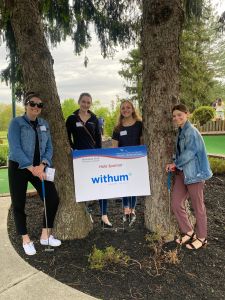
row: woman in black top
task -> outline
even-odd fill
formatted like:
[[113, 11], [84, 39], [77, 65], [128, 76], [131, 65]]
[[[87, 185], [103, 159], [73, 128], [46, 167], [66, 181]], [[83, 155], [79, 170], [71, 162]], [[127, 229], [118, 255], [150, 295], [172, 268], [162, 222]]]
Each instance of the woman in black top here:
[[[95, 114], [89, 110], [92, 103], [92, 96], [88, 93], [82, 93], [79, 98], [78, 103], [80, 108], [73, 113], [66, 121], [66, 125], [69, 141], [72, 149], [75, 150], [75, 149], [80, 150], [100, 148], [102, 147], [101, 133], [100, 133], [98, 120]], [[109, 222], [107, 214], [107, 200], [99, 200], [100, 209], [102, 217], [102, 221], [106, 227], [112, 227], [112, 224]]]
[[[133, 146], [142, 145], [142, 122], [136, 112], [132, 102], [126, 100], [121, 103], [120, 110], [120, 114], [118, 123], [113, 132], [112, 143], [113, 147]], [[123, 221], [125, 222], [129, 220], [131, 226], [135, 222], [136, 218], [135, 209], [137, 199], [135, 195], [131, 197], [123, 197], [123, 204], [124, 212]]]

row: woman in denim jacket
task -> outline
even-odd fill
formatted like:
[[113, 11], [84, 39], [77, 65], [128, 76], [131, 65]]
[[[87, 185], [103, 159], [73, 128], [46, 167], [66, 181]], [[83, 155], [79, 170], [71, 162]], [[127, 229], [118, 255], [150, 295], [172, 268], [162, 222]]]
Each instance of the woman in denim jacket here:
[[[45, 177], [45, 172], [44, 171], [46, 166], [51, 166], [51, 162], [53, 151], [48, 122], [38, 117], [41, 112], [43, 107], [43, 103], [38, 94], [31, 92], [27, 94], [24, 102], [26, 111], [24, 115], [13, 119], [10, 124], [8, 132], [9, 150], [9, 166], [8, 170], [10, 191], [15, 222], [18, 234], [22, 235], [23, 247], [26, 254], [33, 255], [37, 252], [27, 232], [25, 208], [27, 184], [31, 182], [38, 192], [42, 199], [42, 186], [41, 182]], [[54, 183], [49, 181], [45, 181], [46, 197], [46, 205], [48, 222], [49, 228], [52, 228], [59, 201], [56, 189]], [[60, 246], [61, 241], [55, 238], [47, 231], [45, 217], [43, 217], [43, 227], [40, 242], [43, 245]]]
[[[203, 139], [199, 132], [188, 120], [188, 111], [185, 105], [181, 104], [174, 106], [172, 110], [174, 123], [179, 127], [176, 143], [176, 154], [174, 163], [166, 165], [166, 171], [175, 171], [175, 181], [172, 194], [172, 209], [176, 218], [182, 234], [181, 238], [175, 240], [180, 245], [186, 244], [187, 249], [198, 249], [207, 245], [207, 219], [203, 193], [204, 187], [204, 182], [212, 176]], [[196, 219], [196, 225], [194, 230], [189, 220], [185, 208], [185, 201], [189, 195]]]

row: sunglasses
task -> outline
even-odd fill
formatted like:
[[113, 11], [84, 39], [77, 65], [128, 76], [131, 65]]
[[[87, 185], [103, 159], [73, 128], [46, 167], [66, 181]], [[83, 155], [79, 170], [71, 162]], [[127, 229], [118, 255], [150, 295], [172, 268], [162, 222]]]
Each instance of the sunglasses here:
[[45, 103], [41, 102], [37, 103], [33, 101], [29, 101], [28, 104], [32, 107], [38, 106], [36, 107], [41, 108], [43, 108], [44, 104]]

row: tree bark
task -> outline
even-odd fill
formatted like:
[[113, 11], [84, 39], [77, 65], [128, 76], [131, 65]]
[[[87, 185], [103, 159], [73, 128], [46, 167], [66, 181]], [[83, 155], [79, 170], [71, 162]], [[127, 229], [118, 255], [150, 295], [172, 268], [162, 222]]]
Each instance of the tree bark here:
[[56, 176], [55, 181], [60, 199], [60, 203], [55, 222], [55, 232], [59, 238], [66, 239], [82, 238], [86, 236], [92, 228], [89, 216], [85, 213], [84, 204], [79, 204], [75, 203], [73, 176], [71, 153], [67, 137], [65, 126], [54, 76], [53, 65], [53, 60], [44, 35], [43, 26], [38, 8], [38, 1], [34, 0], [15, 0], [10, 8], [11, 12], [11, 22], [16, 42], [26, 88], [27, 91], [32, 91], [39, 92], [45, 104], [43, 111], [43, 117], [47, 119], [49, 123], [53, 141], [54, 153], [53, 162], [56, 169]]
[[165, 170], [166, 163], [172, 162], [172, 158], [174, 141], [174, 132], [172, 124], [172, 107], [178, 102], [179, 94], [179, 40], [181, 35], [183, 18], [182, 1], [176, 0], [143, 0], [142, 46], [141, 46], [143, 61], [143, 109], [144, 139], [149, 151], [150, 183], [151, 183], [151, 196], [146, 197], [145, 223], [147, 228], [152, 231], [162, 230], [162, 234], [168, 234], [170, 229], [174, 228], [169, 217], [169, 197], [167, 187], [167, 176]]

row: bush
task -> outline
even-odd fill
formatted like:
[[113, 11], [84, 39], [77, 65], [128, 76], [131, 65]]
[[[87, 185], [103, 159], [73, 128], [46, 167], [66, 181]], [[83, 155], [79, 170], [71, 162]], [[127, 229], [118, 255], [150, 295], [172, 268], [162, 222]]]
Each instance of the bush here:
[[113, 264], [127, 265], [127, 264], [130, 259], [126, 254], [119, 250], [118, 250], [111, 246], [110, 247], [106, 247], [106, 249], [104, 250], [97, 249], [96, 246], [94, 246], [92, 252], [89, 256], [89, 258], [88, 260], [90, 264], [90, 268], [92, 269], [96, 269], [101, 270], [108, 265]]
[[208, 121], [213, 119], [215, 115], [215, 109], [209, 106], [201, 106], [194, 110], [191, 117], [192, 121], [192, 122], [196, 123], [199, 122], [201, 126], [208, 122]]
[[6, 166], [7, 164], [8, 149], [8, 145], [0, 145], [0, 166]]
[[225, 160], [220, 158], [217, 158], [209, 157], [210, 166], [212, 170], [213, 174], [225, 174]]

